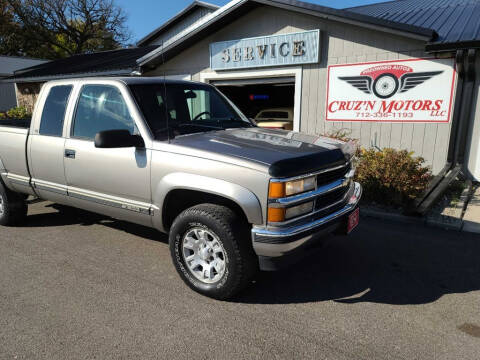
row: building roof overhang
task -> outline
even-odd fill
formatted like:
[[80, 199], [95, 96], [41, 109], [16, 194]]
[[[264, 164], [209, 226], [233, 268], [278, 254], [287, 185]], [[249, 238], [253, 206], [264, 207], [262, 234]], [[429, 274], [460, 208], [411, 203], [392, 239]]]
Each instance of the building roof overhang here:
[[465, 41], [442, 43], [429, 42], [426, 46], [426, 52], [450, 52], [462, 49], [480, 49], [480, 40], [472, 40], [470, 41]]
[[205, 8], [210, 10], [215, 11], [219, 8], [219, 6], [201, 1], [195, 0], [188, 6], [175, 15], [160, 26], [145, 36], [137, 42], [137, 46], [143, 46], [151, 40], [162, 33], [181, 21], [185, 17], [192, 13], [194, 11], [199, 8]]
[[1, 81], [19, 82], [38, 82], [64, 78], [100, 76], [105, 75], [117, 75], [121, 76], [141, 73], [155, 68], [204, 38], [218, 31], [240, 17], [261, 6], [271, 6], [327, 20], [340, 22], [409, 38], [426, 43], [435, 41], [437, 35], [435, 31], [424, 28], [376, 18], [343, 10], [339, 10], [294, 0], [233, 0], [200, 20], [160, 46], [149, 46], [78, 55], [50, 62], [15, 72], [14, 76]]
[[27, 82], [40, 82], [58, 79], [77, 77], [90, 77], [108, 75], [118, 75], [120, 76], [129, 75], [138, 69], [137, 59], [157, 48], [157, 46], [147, 46], [147, 47], [120, 49], [94, 53], [76, 55], [66, 58], [55, 60], [30, 67], [15, 71], [13, 75], [1, 81], [3, 82], [14, 82], [18, 83]]
[[137, 60], [139, 67], [146, 70], [152, 69], [176, 55], [201, 39], [217, 31], [239, 17], [260, 6], [271, 6], [283, 9], [317, 17], [327, 20], [336, 21], [406, 37], [424, 42], [433, 41], [436, 37], [436, 32], [432, 30], [420, 27], [380, 19], [343, 10], [334, 9], [310, 3], [293, 0], [234, 0], [207, 16], [201, 21], [187, 29], [181, 37], [165, 43], [164, 46], [158, 48]]

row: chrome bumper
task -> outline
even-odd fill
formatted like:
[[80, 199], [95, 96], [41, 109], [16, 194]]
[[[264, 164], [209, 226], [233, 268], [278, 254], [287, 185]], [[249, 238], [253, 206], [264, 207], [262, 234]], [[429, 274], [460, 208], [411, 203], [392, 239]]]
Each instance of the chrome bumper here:
[[354, 188], [353, 193], [345, 206], [341, 209], [326, 216], [311, 222], [295, 226], [272, 230], [263, 227], [253, 226], [252, 233], [253, 247], [257, 255], [261, 257], [280, 257], [293, 252], [308, 243], [314, 241], [321, 236], [329, 233], [342, 225], [341, 219], [346, 216], [358, 206], [362, 193], [362, 186], [358, 183], [354, 183]]

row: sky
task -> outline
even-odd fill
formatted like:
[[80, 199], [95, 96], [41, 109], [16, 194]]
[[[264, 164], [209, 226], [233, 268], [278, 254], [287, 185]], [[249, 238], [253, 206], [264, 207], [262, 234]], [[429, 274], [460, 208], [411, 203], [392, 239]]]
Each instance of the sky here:
[[[140, 39], [158, 27], [163, 23], [191, 4], [192, 0], [115, 0], [116, 4], [122, 7], [128, 15], [127, 25], [132, 33], [132, 38], [131, 43], [135, 43]], [[303, 0], [305, 1], [325, 6], [339, 8], [343, 8], [369, 4], [385, 1], [383, 0]], [[227, 3], [229, 0], [204, 0], [207, 2], [221, 6]]]

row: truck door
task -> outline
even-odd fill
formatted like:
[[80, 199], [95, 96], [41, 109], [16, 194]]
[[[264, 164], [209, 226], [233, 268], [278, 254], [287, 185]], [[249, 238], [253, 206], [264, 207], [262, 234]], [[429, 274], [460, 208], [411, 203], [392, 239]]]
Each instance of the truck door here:
[[72, 119], [71, 131], [65, 142], [65, 172], [69, 195], [74, 205], [89, 210], [105, 214], [116, 218], [151, 226], [151, 211], [150, 166], [151, 150], [131, 147], [106, 149], [95, 147], [94, 142], [95, 135], [100, 131], [126, 129], [132, 134], [140, 134], [122, 93], [117, 86], [100, 84], [85, 84], [80, 90], [75, 112]]
[[64, 170], [64, 145], [65, 141], [64, 132], [64, 120], [67, 115], [67, 110], [69, 99], [73, 86], [68, 85], [54, 85], [45, 91], [46, 95], [45, 102], [39, 99], [38, 103], [40, 107], [43, 102], [43, 108], [35, 112], [35, 118], [32, 120], [34, 124], [31, 134], [29, 136], [29, 145], [28, 149], [30, 170], [32, 177], [32, 182], [36, 192], [42, 198], [60, 202], [64, 201], [67, 194], [66, 180]]

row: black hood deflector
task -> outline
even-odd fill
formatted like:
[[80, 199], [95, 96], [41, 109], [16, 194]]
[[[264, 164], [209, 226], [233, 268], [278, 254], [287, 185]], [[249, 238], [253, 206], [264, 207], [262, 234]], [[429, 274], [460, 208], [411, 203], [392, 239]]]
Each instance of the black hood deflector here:
[[321, 152], [307, 155], [295, 158], [289, 158], [277, 161], [270, 166], [269, 173], [271, 176], [280, 178], [287, 177], [292, 177], [305, 174], [309, 172], [314, 172], [339, 165], [345, 164], [346, 160], [344, 153], [340, 149], [336, 149], [325, 152]]

